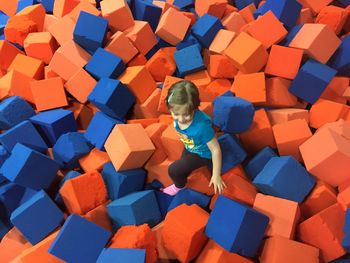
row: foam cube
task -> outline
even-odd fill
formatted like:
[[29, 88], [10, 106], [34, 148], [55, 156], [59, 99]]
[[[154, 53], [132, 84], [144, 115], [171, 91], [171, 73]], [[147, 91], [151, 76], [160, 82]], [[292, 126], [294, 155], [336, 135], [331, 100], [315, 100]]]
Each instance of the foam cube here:
[[88, 63], [85, 67], [86, 71], [88, 72], [98, 80], [104, 77], [109, 78], [115, 79], [119, 77], [123, 72], [125, 69], [125, 65], [123, 61], [119, 57], [108, 51], [102, 48], [98, 48], [95, 52], [92, 57]]
[[178, 50], [182, 50], [180, 49], [193, 45], [197, 45], [198, 49], [201, 50], [201, 46], [199, 42], [192, 34], [188, 33], [183, 40], [176, 45], [176, 49]]
[[58, 20], [49, 25], [47, 25], [47, 31], [54, 37], [58, 44], [62, 46], [73, 39], [73, 34], [75, 26], [75, 21], [68, 15], [65, 16], [60, 18], [55, 18]]
[[103, 249], [96, 262], [97, 263], [107, 263], [113, 261], [124, 262], [128, 262], [141, 263], [145, 262], [146, 254], [146, 253], [145, 249], [120, 248], [107, 248]]
[[180, 12], [173, 8], [169, 8], [161, 17], [157, 28], [155, 32], [160, 38], [164, 40], [170, 44], [175, 46], [181, 42], [184, 38], [187, 31], [190, 25], [191, 20]]
[[254, 257], [259, 247], [269, 222], [269, 218], [265, 215], [251, 208], [225, 197], [220, 194], [211, 213], [205, 229], [205, 234], [211, 239], [212, 239], [226, 250], [232, 252], [237, 253], [243, 256]]
[[331, 58], [329, 62], [329, 65], [333, 68], [337, 70], [340, 75], [342, 75], [350, 77], [350, 54], [349, 50], [350, 42], [350, 36], [345, 36], [347, 37], [343, 38], [341, 44], [337, 50]]
[[51, 146], [55, 144], [58, 138], [63, 134], [69, 132], [73, 132], [77, 131], [77, 127], [74, 116], [73, 112], [69, 110], [59, 109], [56, 109], [42, 112], [30, 118], [30, 120], [38, 130], [41, 135], [45, 141], [47, 145]]
[[[17, 143], [13, 148], [11, 156], [5, 161], [0, 170], [0, 173], [9, 180], [25, 187], [29, 187], [36, 190], [45, 189], [49, 187], [57, 173], [59, 167], [57, 163], [48, 157], [19, 143]], [[33, 167], [37, 167], [37, 169], [33, 170]]]
[[33, 246], [42, 240], [58, 227], [63, 220], [63, 213], [43, 190], [41, 190], [30, 198], [30, 199], [13, 211], [11, 215], [11, 221], [16, 227], [25, 237]]
[[206, 13], [217, 17], [220, 19], [221, 19], [225, 12], [227, 2], [224, 0], [217, 0], [213, 1], [209, 0], [211, 1], [195, 1], [195, 9], [194, 11], [199, 15], [197, 16], [202, 16]]
[[103, 78], [99, 80], [95, 87], [88, 97], [88, 100], [104, 113], [109, 116], [115, 118], [119, 119], [123, 119], [135, 101], [135, 98], [131, 91], [128, 88], [128, 87], [118, 80], [103, 77]]
[[161, 237], [165, 248], [174, 254], [179, 261], [184, 262], [188, 262], [195, 258], [199, 254], [201, 249], [205, 244], [208, 238], [206, 236], [204, 232], [205, 227], [208, 221], [209, 216], [208, 213], [195, 204], [190, 206], [182, 204], [168, 213], [164, 221]]
[[180, 76], [184, 76], [201, 70], [204, 68], [204, 63], [199, 50], [196, 45], [192, 45], [177, 51], [174, 54], [174, 58], [176, 62], [177, 68]]
[[310, 8], [314, 14], [316, 14], [320, 12], [321, 10], [332, 2], [331, 0], [314, 1], [312, 0], [300, 0], [299, 3], [306, 7]]
[[109, 199], [114, 200], [133, 192], [142, 190], [145, 180], [146, 174], [145, 170], [141, 169], [133, 169], [117, 172], [113, 166], [111, 162], [105, 164], [101, 173], [108, 191]]
[[256, 176], [257, 176], [267, 163], [272, 157], [277, 157], [277, 155], [274, 150], [270, 147], [266, 146], [254, 155], [252, 159], [251, 158], [245, 167], [245, 170], [250, 179], [253, 181]]
[[0, 140], [1, 144], [5, 147], [7, 151], [11, 152], [16, 143], [20, 143], [41, 152], [45, 152], [48, 148], [45, 142], [40, 135], [34, 126], [29, 120], [25, 120], [0, 135]]
[[244, 74], [237, 75], [231, 89], [231, 91], [235, 93], [237, 97], [240, 97], [249, 101], [255, 104], [261, 104], [266, 102], [266, 92], [265, 75], [262, 71], [258, 73]]
[[71, 214], [66, 220], [55, 239], [52, 243], [48, 250], [49, 253], [65, 261], [72, 262], [96, 262], [96, 261], [110, 237], [111, 233], [108, 231], [75, 214]]
[[[330, 82], [337, 72], [333, 69], [327, 66], [316, 61], [310, 59], [301, 67], [297, 75], [289, 87], [289, 91], [296, 96], [312, 104], [317, 100]], [[306, 85], [309, 89], [305, 89]]]
[[350, 215], [350, 209], [347, 209], [346, 212], [345, 217], [345, 221], [343, 229], [344, 233], [344, 238], [342, 239], [342, 243], [343, 249], [344, 247], [346, 251], [348, 251], [350, 250], [349, 233], [350, 235], [349, 231]]
[[[262, 263], [292, 262], [295, 260], [298, 262], [302, 262], [315, 263], [319, 262], [319, 249], [304, 243], [291, 240], [287, 238], [278, 236], [274, 236], [265, 240], [264, 244], [259, 260]], [[290, 255], [294, 255], [292, 259]]]
[[137, 168], [141, 168], [155, 150], [154, 146], [141, 124], [120, 124], [115, 126], [106, 141], [104, 146], [116, 170], [119, 171]]
[[168, 210], [168, 212], [182, 204], [186, 204], [190, 206], [190, 205], [195, 204], [204, 209], [208, 206], [210, 199], [209, 197], [204, 194], [198, 192], [188, 188], [181, 191], [179, 191], [174, 197], [169, 205]]
[[2, 69], [6, 69], [10, 66], [12, 62], [19, 53], [23, 53], [22, 54], [24, 53], [14, 45], [13, 45], [8, 41], [4, 40], [0, 40], [0, 59], [1, 57], [0, 68]]
[[27, 56], [21, 53], [18, 53], [11, 63], [8, 68], [8, 71], [13, 70], [17, 71], [31, 78], [33, 78], [37, 80], [42, 79], [44, 75], [44, 67], [45, 63], [42, 61], [38, 59]]
[[75, 166], [78, 159], [88, 153], [93, 148], [88, 143], [83, 134], [79, 132], [67, 132], [69, 133], [62, 134], [55, 143], [52, 148], [53, 152], [54, 159], [63, 166], [70, 167], [70, 165]]
[[242, 98], [230, 96], [219, 96], [214, 100], [213, 115], [213, 123], [217, 126], [223, 131], [229, 133], [239, 133], [244, 131], [248, 129], [252, 123], [254, 115], [254, 108], [252, 103]]
[[[341, 41], [335, 34], [330, 27], [324, 24], [304, 24], [290, 43], [289, 46], [291, 47], [303, 49], [306, 54], [311, 58], [316, 60], [321, 63], [326, 63], [340, 45]], [[313, 37], [306, 38], [306, 36], [310, 36], [311, 33]]]
[[125, 225], [141, 225], [145, 223], [149, 224], [152, 227], [158, 224], [162, 219], [154, 192], [155, 191], [149, 190], [134, 192], [122, 197], [115, 200], [107, 205], [108, 213], [115, 227], [118, 228]]
[[74, 29], [73, 35], [74, 41], [82, 47], [92, 55], [100, 46], [101, 48], [104, 42], [108, 28], [108, 20], [101, 17], [96, 16], [83, 11], [79, 15], [76, 25]]
[[128, 4], [127, 5], [127, 1], [121, 1], [105, 0], [100, 2], [100, 4], [102, 16], [106, 19], [107, 19], [110, 27], [113, 31], [123, 31], [130, 27], [134, 25], [134, 21], [133, 16]]
[[67, 173], [66, 173], [60, 182], [58, 188], [59, 186], [59, 188], [57, 192], [54, 200], [58, 205], [62, 205], [63, 208], [63, 200], [61, 195], [59, 191], [59, 190], [64, 184], [67, 181], [81, 175], [82, 174], [76, 171], [72, 170]]
[[349, 174], [344, 167], [348, 163], [349, 155], [347, 148], [350, 144], [349, 140], [337, 133], [327, 128], [325, 129], [321, 129], [299, 147], [303, 159], [307, 170], [316, 177], [333, 186], [338, 186], [350, 179]]
[[286, 109], [274, 109], [267, 111], [268, 116], [271, 123], [271, 125], [273, 125], [286, 122], [291, 120], [298, 119], [305, 119], [308, 123], [309, 118], [309, 114], [308, 110], [302, 109], [288, 108], [284, 108]]
[[9, 129], [23, 121], [24, 121], [36, 114], [30, 104], [20, 97], [18, 96], [13, 96], [4, 100], [0, 103], [0, 129], [5, 130]]
[[317, 214], [299, 224], [298, 229], [298, 238], [301, 242], [306, 243], [312, 246], [320, 249], [320, 260], [327, 262], [334, 260], [346, 254], [346, 252], [341, 243], [344, 236], [344, 234], [342, 230], [344, 225], [345, 219], [345, 212], [342, 208], [340, 204], [335, 204], [321, 211]]
[[218, 141], [220, 145], [222, 153], [222, 166], [221, 173], [225, 173], [226, 172], [233, 167], [240, 163], [246, 158], [247, 154], [242, 146], [234, 136], [230, 134], [222, 134], [218, 139]]
[[251, 73], [258, 72], [266, 63], [268, 58], [268, 54], [261, 42], [252, 37], [246, 33], [242, 32], [233, 40], [229, 46], [225, 49], [224, 54], [231, 59], [234, 65], [243, 73]]
[[223, 29], [223, 26], [218, 18], [214, 16], [207, 14], [205, 14], [200, 17], [192, 27], [191, 29], [191, 33], [195, 36], [203, 47], [208, 48], [214, 39], [216, 35], [220, 29]]
[[156, 30], [158, 23], [162, 13], [162, 9], [159, 7], [155, 5], [150, 1], [136, 0], [134, 0], [132, 7], [132, 11], [134, 19], [137, 20], [147, 21], [154, 32]]
[[87, 140], [97, 148], [101, 150], [105, 150], [104, 147], [105, 142], [109, 135], [115, 125], [119, 124], [123, 124], [123, 122], [117, 119], [112, 118], [101, 112], [96, 112], [92, 119], [91, 120], [84, 135]]
[[290, 200], [298, 202], [302, 202], [305, 197], [309, 194], [315, 183], [315, 178], [311, 176], [301, 164], [291, 156], [283, 156], [281, 157], [272, 157], [267, 163], [264, 167], [262, 171], [256, 176], [253, 182], [256, 187], [263, 193]]
[[116, 33], [112, 35], [110, 41], [106, 44], [105, 49], [106, 50], [114, 54], [122, 59], [124, 63], [128, 63], [134, 57], [138, 54], [138, 50], [136, 48], [123, 32], [119, 31], [116, 32]]
[[93, 171], [80, 175], [76, 176], [66, 181], [60, 189], [59, 191], [62, 198], [69, 213], [84, 214], [94, 209], [98, 206], [105, 203], [107, 200], [107, 190], [104, 183], [103, 179], [101, 175], [98, 171]]

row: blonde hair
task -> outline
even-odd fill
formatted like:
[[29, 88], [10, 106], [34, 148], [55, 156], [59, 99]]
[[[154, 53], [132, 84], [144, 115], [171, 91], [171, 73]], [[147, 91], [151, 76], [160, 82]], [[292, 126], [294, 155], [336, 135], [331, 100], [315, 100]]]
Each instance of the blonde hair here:
[[196, 86], [193, 82], [185, 80], [182, 80], [173, 84], [172, 84], [169, 90], [165, 100], [166, 100], [166, 104], [169, 109], [171, 109], [173, 104], [180, 105], [187, 105], [188, 107], [188, 112], [192, 112], [197, 109], [198, 109], [200, 103], [199, 94], [198, 88]]

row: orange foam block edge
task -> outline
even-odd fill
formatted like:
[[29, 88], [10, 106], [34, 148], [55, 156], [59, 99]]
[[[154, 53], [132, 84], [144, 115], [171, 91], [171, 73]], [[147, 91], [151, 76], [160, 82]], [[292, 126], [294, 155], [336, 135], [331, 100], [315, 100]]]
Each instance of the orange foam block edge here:
[[170, 160], [174, 161], [179, 159], [183, 151], [184, 147], [184, 146], [181, 140], [178, 140], [181, 138], [179, 133], [178, 133], [172, 123], [162, 132], [161, 139], [163, 147], [163, 148], [169, 160]]
[[2, 69], [7, 70], [10, 65], [17, 55], [18, 54], [24, 54], [24, 52], [19, 49], [15, 46], [13, 45], [9, 42], [5, 40], [0, 40], [0, 69]]
[[101, 2], [101, 9], [102, 17], [106, 18], [108, 20], [110, 28], [114, 31], [113, 32], [119, 31], [123, 31], [133, 26], [134, 26], [135, 22], [131, 11], [126, 1], [105, 0]]
[[[114, 166], [117, 171], [132, 169], [137, 168], [141, 168], [149, 158], [155, 150], [155, 147], [144, 129], [141, 124], [137, 123], [138, 124], [126, 124], [116, 125], [111, 132], [106, 141], [104, 146]], [[118, 147], [114, 146], [118, 145]]]
[[8, 68], [8, 71], [13, 70], [15, 70], [24, 74], [28, 76], [29, 77], [36, 79], [42, 79], [44, 76], [44, 69], [45, 63], [42, 61], [38, 59], [27, 56], [23, 54], [20, 53], [16, 55], [16, 56]]
[[271, 123], [271, 125], [273, 125], [285, 122], [296, 119], [305, 119], [308, 123], [309, 121], [309, 114], [308, 110], [302, 109], [290, 108], [286, 108], [284, 109], [274, 109], [267, 111], [267, 114], [269, 119]]
[[266, 103], [266, 91], [265, 72], [257, 72], [259, 73], [241, 74], [236, 76], [232, 86], [231, 91], [235, 93], [239, 97], [243, 98], [251, 102], [256, 105], [257, 104], [261, 104]]
[[119, 31], [118, 31], [112, 35], [110, 40], [107, 44], [105, 48], [108, 52], [109, 51], [122, 59], [124, 63], [128, 63], [129, 62], [138, 54], [138, 50], [126, 36], [123, 32]]
[[161, 136], [164, 130], [168, 127], [166, 124], [162, 123], [155, 123], [146, 127], [145, 130], [149, 138], [150, 138], [156, 149], [150, 158], [147, 162], [150, 165], [158, 164], [164, 161], [167, 157], [167, 156], [164, 150], [161, 140]]
[[28, 34], [24, 41], [24, 48], [26, 52], [26, 55], [35, 58], [39, 59], [45, 62], [45, 65], [49, 63], [55, 51], [57, 50], [58, 46], [56, 41], [53, 37], [49, 32], [40, 32], [36, 33], [32, 33]]
[[109, 157], [107, 153], [96, 148], [94, 148], [86, 155], [79, 159], [79, 163], [82, 169], [86, 172], [90, 172], [96, 170], [101, 171], [105, 163], [109, 162], [110, 161]]
[[102, 177], [98, 171], [93, 171], [81, 175], [72, 179], [66, 181], [63, 185], [59, 191], [69, 213], [76, 213], [82, 215], [86, 213], [107, 201], [107, 190]]
[[296, 96], [290, 93], [288, 89], [290, 85], [291, 81], [280, 77], [274, 77], [270, 78], [266, 78], [266, 104], [268, 107], [277, 108], [283, 108], [294, 107], [298, 104], [297, 98]]

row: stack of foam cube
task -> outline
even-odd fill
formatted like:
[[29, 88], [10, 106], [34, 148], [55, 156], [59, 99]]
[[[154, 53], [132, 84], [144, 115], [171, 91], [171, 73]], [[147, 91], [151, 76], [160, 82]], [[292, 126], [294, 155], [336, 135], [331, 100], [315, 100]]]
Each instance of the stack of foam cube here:
[[[282, 263], [350, 262], [350, 85], [350, 0], [67, 0], [0, 0], [0, 262], [159, 262], [244, 262]], [[170, 85], [182, 79], [193, 81], [199, 89], [201, 103], [199, 108], [211, 117], [222, 152], [222, 177], [227, 186], [220, 195], [210, 187], [211, 167], [200, 167], [189, 176], [187, 187], [175, 196], [170, 196], [158, 190], [173, 183], [168, 175], [168, 166], [180, 157], [183, 149], [165, 101]]]

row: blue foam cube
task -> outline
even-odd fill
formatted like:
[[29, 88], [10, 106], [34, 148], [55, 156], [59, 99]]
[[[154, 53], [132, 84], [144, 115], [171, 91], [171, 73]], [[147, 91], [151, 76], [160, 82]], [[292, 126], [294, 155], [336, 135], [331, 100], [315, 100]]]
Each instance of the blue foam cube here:
[[289, 87], [289, 92], [302, 99], [312, 104], [317, 100], [333, 78], [336, 75], [337, 71], [328, 66], [311, 59], [309, 59], [299, 70], [296, 76], [292, 82]]
[[200, 50], [199, 50], [197, 45], [193, 45], [184, 48], [180, 50], [175, 51], [174, 56], [178, 71], [181, 77], [201, 70], [204, 69], [204, 62], [201, 55]]
[[155, 191], [156, 198], [158, 203], [161, 215], [163, 219], [164, 219], [167, 214], [168, 210], [168, 206], [169, 207], [171, 203], [174, 198], [174, 196], [172, 196], [160, 191]]
[[63, 166], [70, 167], [71, 163], [73, 165], [83, 156], [90, 152], [92, 147], [85, 138], [83, 134], [79, 132], [70, 132], [62, 135], [58, 139], [53, 147], [53, 155], [55, 160]]
[[245, 170], [250, 180], [254, 180], [258, 173], [260, 173], [268, 161], [273, 157], [278, 157], [278, 156], [272, 148], [268, 146], [266, 146], [253, 156], [253, 157], [248, 163], [245, 167]]
[[155, 46], [153, 46], [151, 50], [149, 50], [145, 56], [148, 61], [156, 52], [162, 48], [167, 47], [171, 47], [172, 45], [167, 42], [159, 37], [157, 36], [156, 35], [157, 42]]
[[67, 219], [55, 239], [52, 243], [48, 250], [49, 253], [67, 262], [74, 262], [95, 263], [100, 254], [107, 243], [111, 234], [110, 232], [80, 216], [72, 213]]
[[156, 29], [162, 13], [162, 8], [159, 7], [153, 4], [153, 2], [149, 0], [133, 0], [132, 11], [133, 16], [135, 20], [138, 20], [147, 21], [154, 32]]
[[5, 27], [9, 19], [9, 16], [8, 16], [4, 13], [0, 11], [0, 34], [3, 34], [4, 30]]
[[146, 250], [144, 249], [119, 248], [104, 248], [99, 256], [96, 263], [102, 263], [121, 262], [143, 263], [144, 263], [146, 259]]
[[74, 29], [73, 36], [74, 41], [82, 47], [92, 55], [98, 48], [103, 46], [106, 36], [108, 28], [108, 20], [98, 16], [93, 15], [87, 12], [81, 11], [77, 21]]
[[113, 200], [117, 199], [126, 195], [133, 192], [142, 190], [146, 177], [146, 173], [144, 169], [140, 168], [121, 171], [116, 171], [112, 163], [109, 162], [105, 164], [101, 173], [105, 183], [108, 193], [110, 199]]
[[115, 227], [118, 228], [125, 225], [140, 225], [146, 223], [153, 227], [159, 223], [162, 219], [157, 202], [154, 191], [150, 190], [135, 192], [127, 195], [115, 200], [109, 204], [107, 206], [108, 213]]
[[178, 7], [182, 10], [189, 8], [189, 7], [193, 7], [195, 2], [194, 0], [175, 0], [173, 3], [173, 5]]
[[58, 138], [63, 134], [69, 132], [77, 132], [77, 125], [72, 111], [63, 109], [55, 109], [42, 112], [29, 119], [34, 125], [37, 129], [48, 146], [52, 147], [55, 144]]
[[253, 3], [254, 3], [255, 0], [234, 0], [235, 6], [240, 10]]
[[84, 134], [85, 138], [93, 145], [97, 148], [104, 151], [105, 150], [104, 145], [104, 144], [110, 133], [116, 124], [124, 124], [123, 122], [117, 119], [112, 118], [101, 112], [96, 112], [92, 119], [91, 120]]
[[206, 14], [205, 14], [199, 18], [192, 27], [191, 30], [192, 34], [196, 37], [203, 47], [208, 48], [219, 30], [224, 28], [222, 24], [218, 18], [214, 16]]
[[20, 143], [25, 145], [35, 150], [42, 152], [47, 152], [48, 147], [43, 139], [32, 123], [28, 119], [18, 124], [0, 135], [0, 143], [4, 146], [7, 151], [11, 152], [16, 143]]
[[19, 96], [13, 96], [3, 100], [0, 104], [0, 129], [5, 130], [6, 130], [35, 115], [35, 112], [31, 105]]
[[0, 218], [0, 239], [1, 239], [8, 233], [11, 228], [12, 227], [7, 224], [8, 223], [3, 222]]
[[284, 156], [280, 157], [272, 157], [266, 164], [260, 173], [254, 179], [253, 183], [262, 193], [298, 202], [302, 202], [306, 196], [310, 193], [315, 184], [315, 178], [309, 174], [301, 164], [291, 156]]
[[245, 131], [249, 129], [253, 121], [255, 111], [254, 107], [252, 103], [242, 98], [230, 96], [218, 96], [213, 102], [213, 123], [217, 126], [223, 131], [229, 133], [240, 133]]
[[104, 77], [115, 79], [119, 77], [123, 73], [125, 69], [125, 65], [121, 58], [110, 52], [104, 49], [99, 47], [85, 66], [85, 70], [91, 74], [95, 78], [98, 80]]
[[343, 229], [344, 235], [344, 239], [343, 237], [342, 244], [343, 248], [348, 252], [350, 252], [350, 210], [349, 207], [346, 211], [345, 217], [345, 221]]
[[128, 87], [122, 83], [118, 80], [107, 78], [101, 78], [98, 82], [93, 90], [88, 97], [88, 100], [104, 113], [111, 117], [119, 119], [123, 119], [129, 110], [135, 102], [135, 97]]
[[31, 6], [35, 4], [37, 4], [36, 0], [19, 0], [17, 6], [17, 8], [16, 13], [20, 12], [20, 11], [29, 6]]
[[195, 37], [190, 33], [188, 33], [183, 40], [176, 45], [176, 49], [179, 50], [180, 50], [189, 46], [196, 45], [199, 50], [201, 51], [201, 45]]
[[53, 160], [49, 157], [41, 153], [31, 149], [19, 143], [14, 147], [11, 155], [4, 163], [0, 169], [0, 173], [10, 181], [25, 187], [28, 187], [36, 190], [47, 189], [53, 181], [56, 175], [59, 168], [58, 163]]
[[34, 245], [41, 241], [60, 225], [64, 218], [63, 213], [43, 190], [42, 190], [37, 193], [30, 199], [26, 202], [17, 208], [11, 215], [11, 221], [15, 227], [19, 230], [32, 245]]
[[10, 155], [8, 151], [6, 150], [4, 146], [0, 145], [0, 168], [1, 166]]
[[174, 197], [170, 204], [168, 208], [168, 212], [169, 212], [173, 209], [182, 204], [185, 204], [190, 205], [195, 204], [199, 206], [205, 210], [208, 206], [210, 201], [210, 197], [206, 195], [199, 192], [193, 190], [189, 188], [185, 188], [177, 193]]
[[237, 253], [243, 256], [251, 257], [255, 256], [261, 243], [269, 221], [269, 217], [247, 206], [221, 195], [219, 196], [210, 215], [208, 222], [205, 229], [205, 234], [226, 250], [235, 253]]
[[228, 134], [227, 133], [222, 135], [218, 138], [218, 141], [220, 145], [222, 153], [222, 167], [221, 174], [225, 173], [232, 168], [240, 163], [246, 158], [247, 154], [246, 152], [238, 140], [234, 135]]
[[335, 53], [334, 53], [329, 62], [329, 65], [333, 68], [337, 70], [339, 75], [350, 77], [350, 36], [346, 36], [342, 41], [341, 45], [340, 45]]
[[47, 14], [51, 14], [53, 13], [53, 9], [55, 0], [41, 0], [41, 4], [43, 5], [45, 9]]
[[350, 5], [350, 0], [338, 0], [339, 4], [340, 3], [345, 7], [349, 5]]

